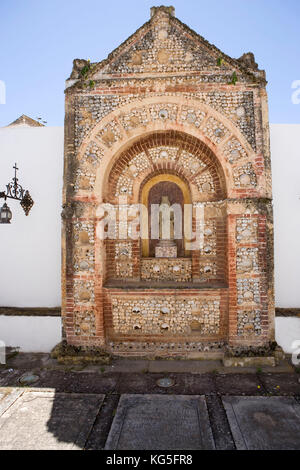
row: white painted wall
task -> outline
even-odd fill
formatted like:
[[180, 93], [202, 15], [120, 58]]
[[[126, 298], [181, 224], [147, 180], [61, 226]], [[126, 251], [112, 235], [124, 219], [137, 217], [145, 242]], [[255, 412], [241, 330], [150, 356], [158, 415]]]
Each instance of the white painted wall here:
[[[19, 170], [19, 182], [24, 188], [28, 189], [35, 203], [27, 218], [18, 201], [6, 200], [13, 213], [11, 224], [0, 224], [0, 306], [35, 307], [55, 307], [61, 304], [60, 294], [61, 232], [61, 205], [63, 174], [63, 127], [17, 127], [17, 128], [0, 128], [0, 191], [4, 191], [6, 185], [13, 176], [13, 165], [17, 162]], [[0, 199], [1, 207], [5, 200]]]
[[300, 308], [300, 125], [285, 125], [273, 124], [271, 127], [271, 148], [273, 183], [274, 216], [275, 250], [275, 282], [276, 306], [284, 308]]
[[292, 317], [276, 317], [275, 322], [275, 330], [276, 334], [275, 335], [276, 342], [281, 346], [285, 353], [291, 354], [296, 350], [292, 348], [294, 341], [300, 341], [300, 318]]
[[[63, 127], [25, 128], [0, 128], [0, 192], [13, 175], [13, 166], [16, 160], [20, 169], [19, 173], [20, 183], [29, 190], [36, 203], [27, 218], [17, 201], [7, 202], [14, 213], [11, 225], [0, 225], [0, 306], [39, 307], [54, 307], [60, 305], [60, 271], [61, 253], [60, 248], [61, 228], [61, 199], [63, 176]], [[276, 307], [300, 307], [300, 129], [300, 125], [276, 125], [271, 125], [271, 139], [275, 232], [275, 271]]]
[[61, 340], [61, 317], [13, 316], [0, 315], [0, 340], [8, 347], [16, 347], [20, 348], [20, 352], [40, 352], [49, 353]]

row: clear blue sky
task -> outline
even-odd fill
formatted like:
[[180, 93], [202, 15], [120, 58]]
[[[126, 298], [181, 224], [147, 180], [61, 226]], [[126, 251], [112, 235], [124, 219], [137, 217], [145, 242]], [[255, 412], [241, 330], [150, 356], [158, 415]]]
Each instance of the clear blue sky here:
[[[6, 104], [0, 104], [0, 126], [6, 125], [23, 113], [35, 118], [40, 115], [52, 126], [63, 125], [64, 111], [64, 81], [70, 75], [73, 58], [88, 58], [92, 61], [100, 61], [104, 58], [139, 27], [149, 19], [151, 6], [161, 5], [163, 0], [0, 0], [0, 79], [6, 83]], [[275, 123], [300, 123], [300, 105], [292, 104], [292, 82], [300, 79], [299, 42], [300, 4], [299, 0], [174, 0], [163, 4], [175, 6], [178, 18], [230, 56], [238, 59], [244, 52], [253, 51], [260, 68], [264, 68], [267, 72], [270, 112], [270, 122]]]

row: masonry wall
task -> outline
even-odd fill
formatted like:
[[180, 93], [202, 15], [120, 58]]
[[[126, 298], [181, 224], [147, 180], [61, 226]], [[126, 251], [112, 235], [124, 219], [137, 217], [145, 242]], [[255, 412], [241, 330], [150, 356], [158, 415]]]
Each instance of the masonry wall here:
[[[59, 306], [61, 302], [60, 291], [60, 279], [61, 243], [60, 224], [63, 153], [63, 128], [49, 128], [0, 128], [0, 152], [1, 156], [0, 173], [1, 189], [10, 180], [13, 174], [12, 167], [16, 161], [20, 169], [20, 183], [29, 188], [36, 203], [27, 218], [17, 202], [9, 203], [13, 213], [12, 224], [0, 226], [0, 247], [1, 267], [0, 306], [39, 307], [50, 307]], [[274, 212], [275, 258], [275, 287], [276, 307], [287, 308], [300, 308], [300, 293], [298, 282], [300, 275], [300, 216], [298, 218], [300, 201], [300, 184], [299, 180], [300, 168], [300, 125], [278, 124], [271, 124], [271, 142]], [[42, 238], [45, 242], [44, 246], [39, 242]]]
[[[35, 203], [27, 218], [18, 201], [8, 200], [7, 202], [13, 213], [11, 224], [0, 224], [0, 264], [1, 268], [0, 297], [0, 306], [57, 307], [61, 302], [61, 279], [60, 275], [61, 261], [61, 197], [63, 177], [63, 127], [45, 127], [43, 128], [0, 128], [0, 191], [4, 190], [6, 185], [14, 175], [13, 165], [17, 162], [19, 170], [19, 183], [25, 188], [29, 190]], [[0, 199], [1, 207], [5, 200]]]
[[272, 162], [273, 185], [275, 256], [275, 282], [276, 306], [284, 308], [287, 307], [296, 308], [300, 308], [300, 292], [299, 288], [300, 270], [300, 125], [282, 124], [273, 124], [271, 127], [271, 140]]

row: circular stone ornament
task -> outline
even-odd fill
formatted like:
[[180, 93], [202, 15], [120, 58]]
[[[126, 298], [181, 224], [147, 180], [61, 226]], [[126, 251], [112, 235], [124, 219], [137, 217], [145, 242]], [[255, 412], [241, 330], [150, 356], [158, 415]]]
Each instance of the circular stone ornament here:
[[141, 311], [139, 307], [134, 307], [132, 311], [134, 314], [138, 314], [142, 312]]
[[247, 174], [242, 174], [239, 179], [240, 179], [240, 184], [244, 186], [248, 186], [251, 182], [251, 179], [249, 175]]
[[187, 114], [187, 122], [191, 124], [192, 124], [196, 121], [196, 117], [195, 113], [191, 112]]
[[130, 172], [134, 175], [136, 174], [138, 169], [137, 169], [136, 165], [133, 164], [129, 166], [129, 168]]
[[140, 118], [139, 120], [138, 116], [134, 116], [136, 115], [132, 116], [131, 117], [129, 121], [129, 122], [131, 126], [131, 127], [135, 128], [136, 127], [140, 124]]
[[176, 382], [172, 379], [167, 377], [163, 377], [165, 378], [158, 379], [157, 382], [156, 382], [159, 387], [163, 388], [167, 388], [172, 387], [175, 383]]
[[193, 162], [191, 166], [191, 168], [195, 171], [197, 171], [199, 169], [200, 165], [198, 162]]
[[87, 261], [81, 261], [79, 265], [80, 269], [83, 270], [87, 270], [89, 269], [89, 265]]
[[216, 128], [218, 129], [215, 129], [214, 133], [216, 137], [222, 137], [224, 134], [223, 130], [220, 128]]
[[249, 258], [243, 258], [241, 262], [241, 264], [242, 268], [247, 269], [249, 269], [253, 267], [253, 261]]
[[245, 114], [245, 108], [241, 106], [242, 107], [238, 107], [236, 110], [236, 115], [240, 118], [244, 116]]
[[241, 234], [243, 238], [250, 238], [252, 235], [252, 233], [250, 229], [246, 229], [242, 231]]
[[[162, 307], [161, 309], [161, 313], [164, 314], [169, 314], [170, 312], [169, 308], [167, 307]], [[168, 326], [167, 324], [166, 326]]]
[[230, 151], [231, 155], [231, 160], [229, 161], [233, 161], [236, 160], [241, 156], [239, 151], [238, 149], [234, 149]]
[[159, 117], [164, 120], [168, 118], [168, 111], [165, 109], [161, 109], [159, 112]]
[[211, 266], [205, 266], [204, 268], [204, 272], [205, 274], [209, 274], [212, 273], [212, 269]]
[[253, 292], [249, 291], [246, 291], [244, 294], [244, 299], [247, 301], [253, 301], [254, 297], [254, 296]]
[[39, 382], [40, 377], [31, 373], [24, 373], [19, 379], [19, 383], [21, 383], [23, 385], [30, 385], [36, 383], [38, 380]]
[[164, 150], [163, 150], [159, 153], [159, 157], [162, 158], [168, 158], [168, 152]]
[[185, 56], [185, 62], [189, 63], [192, 62], [194, 57], [192, 53], [191, 52], [187, 52]]
[[206, 182], [202, 184], [202, 190], [205, 192], [210, 192], [212, 188], [210, 183]]
[[168, 36], [168, 31], [165, 29], [161, 29], [160, 31], [159, 29], [158, 36], [159, 40], [163, 40], [167, 38]]

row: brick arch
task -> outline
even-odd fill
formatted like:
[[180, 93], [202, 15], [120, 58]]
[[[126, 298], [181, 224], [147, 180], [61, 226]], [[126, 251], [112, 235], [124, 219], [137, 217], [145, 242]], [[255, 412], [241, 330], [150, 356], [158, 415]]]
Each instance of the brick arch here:
[[[149, 210], [149, 198], [151, 190], [161, 183], [169, 183], [176, 186], [180, 192], [182, 197], [181, 204], [184, 211], [184, 204], [192, 204], [192, 196], [189, 183], [183, 176], [167, 170], [162, 171], [161, 173], [160, 171], [148, 176], [143, 182], [140, 188], [139, 195], [139, 202]], [[141, 252], [142, 256], [147, 257], [149, 256], [150, 246], [150, 238], [141, 240], [142, 249]], [[144, 229], [149, 235], [149, 211], [146, 216], [143, 213], [142, 225], [144, 225]], [[186, 233], [179, 251], [183, 250], [186, 256], [191, 254], [185, 247], [186, 243]], [[190, 227], [189, 239], [191, 238], [192, 224]], [[179, 203], [178, 199], [175, 203]], [[182, 218], [182, 222], [184, 225], [184, 221]], [[143, 228], [140, 232], [143, 233]]]
[[143, 180], [139, 188], [138, 195], [138, 200], [141, 201], [142, 199], [142, 194], [144, 186], [150, 181], [157, 176], [162, 175], [172, 175], [181, 179], [188, 189], [191, 196], [191, 201], [192, 199], [192, 192], [191, 188], [190, 183], [183, 171], [176, 171], [176, 168], [165, 168], [161, 167], [161, 168], [158, 166], [155, 171], [152, 172], [147, 175]]
[[[77, 153], [78, 159], [81, 160], [88, 146], [92, 142], [97, 142], [101, 150], [103, 157], [97, 171], [95, 187], [97, 194], [102, 193], [102, 188], [107, 179], [112, 167], [121, 154], [141, 138], [155, 132], [168, 131], [172, 131], [182, 132], [198, 139], [210, 149], [217, 159], [222, 168], [225, 177], [228, 196], [233, 197], [238, 195], [235, 191], [234, 182], [233, 169], [229, 162], [226, 153], [226, 145], [231, 139], [235, 139], [244, 151], [243, 162], [255, 161], [255, 155], [249, 144], [235, 124], [226, 117], [209, 106], [200, 102], [196, 99], [183, 99], [176, 96], [171, 96], [167, 96], [146, 98], [145, 100], [136, 102], [134, 101], [112, 112], [95, 125], [86, 137], [80, 146]], [[134, 109], [143, 108], [149, 113], [149, 108], [159, 104], [167, 106], [176, 105], [177, 109], [176, 119], [162, 121], [160, 120], [144, 122], [132, 129], [125, 129], [122, 125], [122, 119], [130, 114]], [[205, 116], [204, 122], [197, 128], [193, 125], [186, 122], [181, 122], [180, 118], [183, 107], [191, 107], [197, 112], [203, 112]], [[211, 119], [216, 121], [226, 129], [226, 136], [218, 143], [215, 142], [207, 130], [206, 125]], [[100, 139], [105, 129], [109, 128], [112, 123], [118, 127], [118, 138], [109, 147]], [[257, 179], [260, 180], [260, 174]]]
[[[113, 165], [107, 178], [107, 185], [105, 193], [105, 200], [113, 203], [117, 201], [119, 180], [123, 178], [130, 178], [132, 185], [131, 201], [136, 203], [139, 202], [141, 188], [143, 184], [157, 174], [168, 173], [172, 173], [178, 176], [188, 183], [193, 201], [197, 200], [214, 201], [226, 198], [226, 185], [225, 176], [220, 163], [211, 150], [205, 143], [194, 137], [183, 132], [175, 131], [159, 131], [143, 137], [121, 153], [118, 159]], [[149, 152], [154, 148], [167, 147], [177, 149], [176, 159], [173, 161], [153, 161]], [[196, 183], [198, 178], [201, 173], [208, 173], [211, 177], [213, 183], [214, 191], [210, 194], [199, 194]], [[131, 162], [134, 162], [140, 155], [148, 165], [147, 168], [142, 169], [137, 175], [131, 175], [129, 170]], [[182, 162], [183, 157], [190, 154], [195, 163], [199, 165], [198, 170], [191, 171], [189, 168], [185, 168]]]

